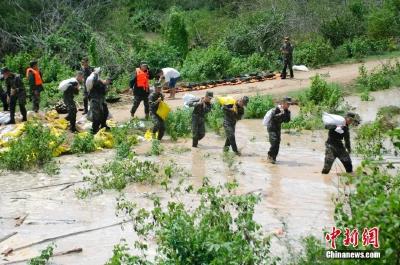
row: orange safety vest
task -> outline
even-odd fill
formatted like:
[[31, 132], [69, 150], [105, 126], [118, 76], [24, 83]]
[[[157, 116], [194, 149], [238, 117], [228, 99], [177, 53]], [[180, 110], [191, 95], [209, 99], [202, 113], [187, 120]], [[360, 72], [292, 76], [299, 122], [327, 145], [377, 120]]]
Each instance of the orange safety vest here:
[[146, 72], [140, 69], [141, 68], [136, 68], [136, 86], [139, 88], [143, 88], [147, 91], [149, 87], [149, 76], [148, 72]]
[[27, 68], [26, 73], [26, 78], [29, 79], [29, 73], [32, 72], [34, 76], [35, 84], [36, 85], [38, 86], [43, 84], [43, 82], [39, 71], [34, 70], [36, 69], [31, 68]]

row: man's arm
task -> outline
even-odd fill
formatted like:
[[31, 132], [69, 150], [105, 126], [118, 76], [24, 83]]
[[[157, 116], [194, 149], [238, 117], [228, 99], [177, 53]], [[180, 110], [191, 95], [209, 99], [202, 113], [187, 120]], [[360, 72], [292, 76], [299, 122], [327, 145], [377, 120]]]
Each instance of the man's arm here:
[[33, 73], [31, 71], [28, 76], [28, 80], [30, 88], [33, 89], [35, 88], [35, 78]]
[[347, 126], [346, 129], [344, 131], [344, 136], [345, 146], [348, 152], [351, 153], [351, 149], [350, 136], [349, 129]]
[[136, 85], [136, 74], [135, 72], [132, 76], [132, 77], [129, 82], [129, 86], [131, 89], [135, 89], [134, 88]]

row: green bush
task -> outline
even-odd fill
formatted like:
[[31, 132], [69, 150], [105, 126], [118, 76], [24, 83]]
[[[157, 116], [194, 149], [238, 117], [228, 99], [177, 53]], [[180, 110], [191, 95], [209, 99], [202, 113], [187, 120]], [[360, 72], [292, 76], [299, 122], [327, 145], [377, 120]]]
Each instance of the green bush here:
[[0, 154], [0, 164], [2, 168], [13, 170], [24, 170], [39, 166], [41, 167], [53, 159], [53, 152], [64, 142], [65, 138], [64, 136], [60, 137], [51, 134], [50, 129], [37, 121], [30, 121], [25, 124], [25, 131], [22, 136], [12, 141], [11, 142], [8, 150]]
[[202, 49], [196, 49], [189, 52], [187, 57], [183, 64], [181, 71], [183, 77], [188, 80], [193, 81], [198, 81], [210, 79], [217, 79], [221, 78], [226, 75], [228, 69], [231, 63], [232, 57], [229, 51], [224, 47], [220, 45], [213, 45], [208, 48]]
[[93, 134], [86, 132], [82, 132], [84, 133], [75, 134], [74, 137], [71, 147], [71, 151], [74, 153], [90, 153], [95, 151], [96, 147]]
[[175, 47], [179, 51], [182, 58], [185, 58], [188, 52], [189, 41], [188, 36], [189, 35], [186, 26], [183, 13], [178, 11], [176, 8], [172, 8], [168, 17], [164, 31], [164, 34], [168, 44], [172, 47]]
[[385, 39], [393, 37], [398, 37], [400, 33], [400, 26], [398, 17], [399, 13], [387, 7], [381, 8], [372, 10], [367, 19], [367, 32], [369, 36], [375, 39]]
[[241, 57], [233, 57], [230, 65], [226, 72], [227, 76], [239, 76], [243, 74], [245, 74], [259, 72], [267, 70], [272, 70], [276, 68], [276, 64], [275, 66], [273, 62], [266, 57], [258, 53], [254, 53], [248, 57], [243, 58]]
[[303, 64], [310, 67], [316, 67], [328, 64], [332, 62], [333, 55], [334, 51], [330, 43], [321, 37], [316, 37], [314, 39], [300, 43], [299, 45], [295, 47], [294, 54], [294, 64]]
[[359, 75], [356, 80], [356, 84], [360, 91], [373, 91], [384, 90], [390, 88], [395, 80], [400, 75], [400, 71], [397, 70], [396, 66], [392, 66], [389, 64], [381, 66], [383, 68], [378, 68], [373, 71], [369, 73], [368, 72], [364, 65], [360, 66], [359, 71]]
[[[233, 183], [226, 184], [226, 189], [220, 186], [215, 187], [203, 182], [202, 187], [196, 192], [201, 195], [200, 204], [191, 209], [180, 201], [170, 200], [166, 206], [162, 205], [159, 198], [153, 199], [153, 206], [151, 210], [138, 207], [133, 203], [124, 198], [120, 198], [117, 205], [118, 213], [127, 217], [132, 220], [134, 229], [141, 239], [135, 242], [135, 248], [140, 248], [143, 254], [139, 256], [128, 255], [130, 260], [140, 260], [141, 264], [257, 264], [261, 265], [272, 264], [277, 261], [271, 257], [269, 249], [270, 238], [263, 233], [260, 225], [253, 219], [255, 206], [261, 199], [255, 194], [235, 195], [231, 190], [235, 187]], [[158, 244], [156, 262], [154, 263], [147, 258], [147, 248], [148, 236], [155, 236]], [[126, 259], [126, 253], [120, 261]], [[111, 260], [116, 259], [115, 255]]]
[[16, 54], [15, 55], [7, 54], [4, 59], [5, 59], [5, 65], [12, 71], [21, 75], [21, 77], [25, 78], [26, 74], [26, 69], [29, 65], [29, 63], [33, 58], [31, 55], [26, 52], [20, 52]]
[[255, 119], [263, 118], [267, 111], [274, 107], [274, 103], [272, 97], [269, 95], [255, 95], [257, 96], [252, 96], [249, 98], [249, 102], [247, 106], [246, 105], [245, 113], [244, 117], [248, 119], [256, 118]]
[[172, 140], [176, 140], [180, 137], [186, 137], [190, 135], [191, 133], [191, 109], [187, 108], [179, 108], [175, 110], [171, 112], [170, 112], [165, 122], [166, 130], [167, 134], [170, 135], [170, 136]]
[[175, 48], [163, 42], [156, 41], [158, 42], [151, 43], [143, 46], [137, 51], [135, 65], [139, 65], [140, 61], [145, 61], [149, 64], [150, 68], [154, 70], [158, 68], [171, 67], [176, 66], [180, 59], [179, 55], [179, 51]]

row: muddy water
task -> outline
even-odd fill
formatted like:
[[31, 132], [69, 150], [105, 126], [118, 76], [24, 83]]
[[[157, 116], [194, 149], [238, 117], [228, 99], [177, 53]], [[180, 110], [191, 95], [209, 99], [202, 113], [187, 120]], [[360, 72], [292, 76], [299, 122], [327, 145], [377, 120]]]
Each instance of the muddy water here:
[[349, 96], [344, 99], [349, 103], [350, 106], [354, 107], [356, 112], [359, 113], [363, 122], [369, 122], [375, 120], [377, 111], [382, 107], [391, 105], [395, 106], [400, 107], [400, 88], [391, 89], [382, 91], [371, 92], [370, 96], [371, 95], [373, 99], [372, 101], [361, 101], [360, 96]]
[[[166, 163], [171, 159], [191, 175], [186, 181], [200, 187], [204, 176], [208, 176], [213, 184], [222, 183], [236, 179], [240, 185], [237, 193], [259, 193], [262, 199], [256, 209], [255, 218], [262, 225], [265, 232], [279, 235], [273, 240], [272, 251], [275, 255], [286, 256], [288, 246], [299, 249], [301, 237], [312, 234], [321, 238], [323, 228], [333, 225], [333, 206], [332, 199], [337, 192], [339, 180], [337, 174], [343, 172], [343, 167], [336, 161], [330, 175], [319, 174], [323, 164], [325, 132], [304, 132], [300, 135], [292, 134], [283, 134], [280, 153], [277, 165], [266, 163], [266, 157], [269, 146], [266, 132], [259, 120], [243, 120], [237, 124], [237, 141], [243, 155], [235, 159], [233, 166], [229, 167], [222, 159], [223, 138], [209, 132], [201, 142], [198, 149], [192, 150], [190, 139], [184, 139], [174, 143], [167, 139], [163, 143], [165, 151], [161, 157], [147, 157], [146, 153], [151, 149], [150, 143], [143, 143], [134, 149], [140, 159], [149, 159]], [[109, 191], [85, 200], [80, 200], [75, 197], [74, 190], [84, 184], [76, 182], [72, 187], [66, 184], [39, 189], [31, 189], [41, 186], [80, 181], [87, 172], [77, 167], [84, 160], [99, 166], [112, 159], [115, 151], [106, 150], [83, 156], [64, 156], [57, 159], [61, 164], [61, 173], [56, 176], [49, 176], [41, 172], [18, 173], [0, 172], [0, 237], [15, 231], [19, 233], [0, 243], [1, 252], [8, 247], [17, 248], [43, 239], [117, 223], [121, 221], [115, 214], [117, 192]], [[105, 229], [63, 238], [55, 241], [57, 247], [56, 251], [64, 251], [78, 247], [83, 247], [83, 253], [53, 258], [54, 264], [104, 264], [112, 254], [112, 246], [125, 237], [131, 246], [136, 237], [128, 223], [122, 230], [120, 225]], [[376, 101], [360, 102], [359, 97], [346, 97], [347, 101], [354, 106], [364, 121], [373, 120], [379, 107], [387, 105], [400, 105], [398, 89], [371, 93]], [[126, 187], [127, 197], [137, 202], [141, 206], [148, 208], [151, 204], [147, 197], [154, 192], [166, 201], [167, 195], [159, 186], [135, 185]], [[49, 243], [45, 243], [17, 251], [6, 258], [10, 261], [31, 258], [39, 253]], [[24, 223], [16, 228], [14, 218], [28, 214]], [[185, 202], [193, 206], [198, 198], [188, 197]], [[2, 256], [0, 264], [6, 264], [6, 260]], [[155, 252], [153, 244], [150, 252]]]

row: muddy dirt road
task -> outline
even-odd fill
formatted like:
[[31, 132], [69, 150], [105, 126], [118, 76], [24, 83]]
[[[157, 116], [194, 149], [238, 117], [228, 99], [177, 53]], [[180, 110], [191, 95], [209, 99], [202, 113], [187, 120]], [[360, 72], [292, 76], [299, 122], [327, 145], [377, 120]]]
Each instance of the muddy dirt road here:
[[[332, 198], [337, 192], [339, 178], [337, 174], [343, 171], [342, 167], [337, 161], [329, 175], [320, 175], [324, 153], [325, 131], [307, 132], [300, 134], [283, 134], [280, 154], [276, 165], [268, 164], [265, 159], [268, 148], [266, 133], [259, 120], [242, 120], [237, 125], [237, 142], [244, 156], [235, 159], [232, 168], [222, 160], [223, 138], [209, 132], [198, 148], [192, 151], [190, 139], [182, 139], [177, 142], [171, 142], [168, 138], [163, 142], [164, 152], [160, 157], [147, 157], [146, 153], [150, 150], [150, 144], [145, 142], [134, 148], [139, 159], [149, 159], [165, 163], [171, 159], [191, 175], [187, 181], [197, 186], [201, 184], [203, 176], [208, 176], [214, 184], [236, 179], [239, 184], [239, 193], [256, 192], [262, 196], [262, 202], [257, 206], [255, 217], [266, 233], [274, 233], [278, 231], [279, 236], [273, 240], [273, 253], [284, 257], [288, 246], [299, 248], [300, 237], [312, 234], [322, 238], [322, 229], [333, 224], [333, 207]], [[110, 225], [122, 221], [115, 214], [117, 192], [111, 191], [82, 200], [75, 197], [75, 190], [83, 185], [80, 181], [87, 172], [78, 165], [85, 161], [100, 166], [114, 157], [114, 150], [105, 150], [82, 156], [69, 155], [57, 158], [61, 166], [60, 175], [49, 176], [42, 172], [16, 173], [0, 172], [0, 238], [12, 232], [18, 233], [0, 243], [0, 252], [9, 247], [16, 248], [48, 238]], [[125, 224], [122, 230], [120, 225], [55, 240], [57, 246], [56, 251], [64, 251], [78, 247], [83, 248], [83, 253], [52, 258], [53, 264], [79, 264], [92, 265], [104, 264], [112, 255], [112, 249], [123, 237], [131, 246], [136, 238], [129, 224]], [[296, 80], [278, 80], [252, 84], [248, 87], [224, 87], [213, 90], [219, 95], [230, 89], [229, 94], [256, 93], [257, 87], [260, 93], [278, 94], [298, 89], [307, 85], [308, 79], [313, 73], [299, 73]], [[156, 192], [165, 202], [166, 196], [159, 185], [142, 185], [134, 184], [128, 186], [124, 191], [130, 199], [145, 207], [151, 205], [147, 195]], [[373, 119], [377, 109], [387, 97], [399, 98], [399, 88], [371, 94], [378, 100], [373, 103], [359, 102], [357, 97], [345, 99], [361, 110], [366, 108], [368, 114], [362, 119]], [[331, 80], [348, 82], [356, 76], [358, 65], [343, 65], [316, 70], [322, 73], [330, 72]], [[35, 256], [49, 244], [44, 243], [16, 251], [6, 258], [0, 256], [0, 264]], [[121, 105], [110, 108], [116, 120], [123, 121], [129, 118], [129, 105]], [[15, 218], [19, 216], [27, 216], [22, 225], [16, 226]], [[379, 62], [368, 62], [368, 69], [377, 66]], [[180, 99], [172, 101], [172, 105], [177, 106], [182, 104]], [[61, 184], [67, 182], [78, 182], [73, 185]], [[356, 165], [358, 159], [353, 157]], [[204, 90], [196, 93], [203, 94]]]

